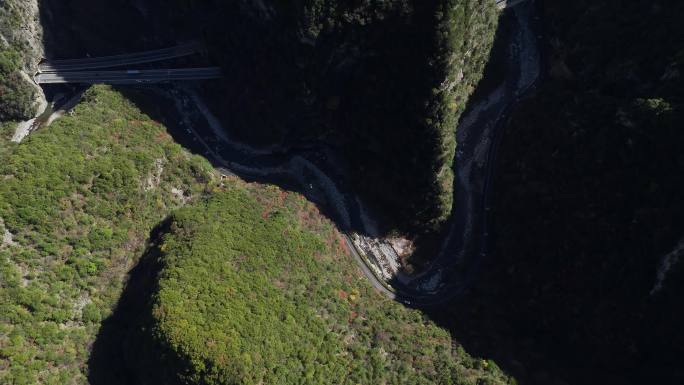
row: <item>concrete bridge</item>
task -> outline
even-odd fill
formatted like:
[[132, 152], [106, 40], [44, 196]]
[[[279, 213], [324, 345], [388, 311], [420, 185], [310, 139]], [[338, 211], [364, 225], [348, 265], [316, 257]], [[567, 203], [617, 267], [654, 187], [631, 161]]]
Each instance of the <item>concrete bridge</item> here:
[[38, 72], [34, 75], [34, 81], [38, 84], [59, 84], [70, 83], [93, 84], [129, 84], [154, 83], [189, 80], [200, 80], [220, 78], [222, 74], [219, 67], [167, 69], [137, 70], [99, 70], [104, 69], [128, 66], [136, 64], [151, 63], [195, 54], [202, 51], [201, 45], [192, 43], [174, 47], [135, 53], [93, 58], [45, 61], [39, 64]]
[[69, 83], [92, 84], [108, 84], [119, 85], [170, 82], [174, 81], [214, 79], [222, 77], [220, 68], [216, 67], [208, 67], [204, 68], [171, 69], [157, 70], [131, 70], [109, 71], [82, 71], [39, 73], [34, 78], [37, 84], [64, 84]]
[[92, 69], [110, 68], [161, 61], [190, 55], [202, 52], [202, 46], [196, 43], [190, 43], [173, 47], [135, 53], [93, 58], [76, 59], [45, 61], [39, 64], [38, 72], [42, 73], [68, 71], [80, 71]]

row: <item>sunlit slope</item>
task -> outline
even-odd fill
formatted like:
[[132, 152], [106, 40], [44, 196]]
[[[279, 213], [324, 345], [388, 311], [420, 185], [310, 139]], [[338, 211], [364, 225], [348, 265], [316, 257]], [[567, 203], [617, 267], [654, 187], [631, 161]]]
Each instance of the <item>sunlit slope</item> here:
[[[208, 200], [180, 210], [172, 216], [169, 231], [158, 246], [162, 265], [157, 292], [153, 296], [153, 333], [158, 343], [171, 351], [167, 373], [191, 384], [321, 384], [442, 383], [447, 384], [506, 383], [506, 378], [493, 363], [471, 358], [462, 349], [453, 347], [449, 334], [426, 319], [421, 313], [386, 299], [374, 291], [348, 255], [340, 236], [315, 208], [298, 195], [272, 188], [236, 185]], [[166, 378], [158, 373], [145, 372], [149, 365], [143, 363], [141, 377]]]
[[172, 140], [163, 126], [149, 118], [121, 95], [106, 87], [94, 87], [85, 94], [83, 102], [69, 115], [55, 122], [48, 128], [34, 133], [18, 145], [7, 142], [5, 135], [0, 140], [0, 219], [4, 225], [0, 227], [0, 384], [85, 384], [89, 350], [102, 320], [107, 317], [120, 294], [125, 274], [142, 253], [149, 231], [171, 210], [202, 193], [212, 178], [211, 168], [205, 160], [191, 156]]

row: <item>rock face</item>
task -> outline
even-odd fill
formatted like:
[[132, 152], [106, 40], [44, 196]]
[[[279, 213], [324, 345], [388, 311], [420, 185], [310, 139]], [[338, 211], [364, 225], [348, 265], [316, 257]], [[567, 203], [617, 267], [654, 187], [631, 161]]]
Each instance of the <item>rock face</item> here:
[[20, 38], [26, 44], [25, 53], [25, 70], [30, 73], [36, 70], [38, 64], [44, 55], [44, 50], [42, 41], [43, 35], [43, 30], [40, 21], [39, 8], [37, 0], [30, 0], [26, 1], [22, 1], [20, 7], [25, 17], [25, 23], [23, 27], [19, 32]]
[[0, 6], [0, 17], [3, 22], [0, 26], [0, 42], [4, 48], [11, 46], [21, 52], [23, 58], [22, 63], [22, 69], [29, 73], [34, 72], [43, 55], [43, 46], [42, 42], [43, 32], [40, 20], [38, 0], [6, 0]]
[[44, 98], [41, 91], [26, 74], [33, 74], [43, 55], [42, 32], [42, 27], [39, 21], [39, 8], [37, 0], [8, 0], [0, 3], [0, 94], [4, 95], [0, 106], [0, 121], [28, 119], [33, 116], [40, 106], [44, 104]]

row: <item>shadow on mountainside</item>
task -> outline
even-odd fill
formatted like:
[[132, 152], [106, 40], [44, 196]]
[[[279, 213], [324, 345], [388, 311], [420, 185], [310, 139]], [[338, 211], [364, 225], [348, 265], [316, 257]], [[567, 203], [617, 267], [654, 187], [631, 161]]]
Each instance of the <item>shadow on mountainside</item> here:
[[155, 5], [155, 1], [127, 0], [110, 1], [94, 0], [40, 0], [40, 20], [44, 30], [43, 41], [47, 58], [53, 59], [67, 59], [106, 56], [167, 47], [176, 45], [179, 40], [191, 40], [201, 36], [201, 30], [194, 31], [175, 29], [164, 12], [157, 12], [154, 17], [149, 17]]
[[159, 252], [157, 245], [168, 226], [169, 222], [163, 222], [151, 232], [147, 250], [130, 272], [123, 292], [112, 314], [102, 322], [101, 327], [92, 348], [88, 364], [88, 380], [93, 385], [139, 384], [135, 371], [131, 367], [131, 363], [142, 362], [148, 362], [150, 355], [145, 354], [139, 349], [133, 349], [145, 344], [141, 341], [149, 341], [151, 336], [143, 330], [150, 317], [150, 301], [157, 284], [157, 275], [160, 269]]
[[[611, 344], [612, 335], [598, 335], [601, 331], [651, 323], [665, 330], [676, 330], [665, 318], [677, 312], [653, 314], [663, 308], [647, 308], [652, 312], [636, 323], [618, 324], [619, 316], [601, 318], [612, 311], [612, 304], [603, 302], [604, 311], [592, 313], [592, 304], [575, 309], [566, 302], [565, 291], [583, 292], [583, 287], [561, 287], [547, 276], [557, 277], [565, 272], [563, 263], [546, 265], [532, 258], [512, 269], [518, 261], [505, 255], [509, 251], [500, 249], [482, 262], [476, 284], [462, 296], [437, 308], [423, 309], [427, 315], [452, 333], [455, 340], [471, 354], [493, 360], [522, 384], [553, 385], [596, 383], [607, 384], [644, 383], [648, 378], [665, 379], [675, 357], [644, 353], [625, 356], [620, 350], [631, 349], [630, 341]], [[259, 130], [250, 131], [255, 122], [269, 127], [269, 133], [279, 139], [313, 135], [304, 128], [288, 129], [305, 119], [312, 125], [328, 120], [345, 119], [337, 104], [361, 108], [369, 115], [388, 116], [395, 112], [363, 102], [377, 97], [377, 89], [372, 88], [366, 98], [357, 99], [351, 90], [338, 101], [344, 81], [351, 78], [359, 89], [366, 80], [358, 67], [342, 68], [340, 77], [327, 81], [337, 83], [317, 103], [331, 104], [322, 117], [295, 105], [300, 102], [289, 96], [299, 91], [298, 63], [275, 50], [283, 48], [272, 42], [249, 47], [256, 41], [241, 39], [239, 33], [227, 36], [247, 59], [245, 64], [236, 60], [227, 63], [235, 82], [206, 87], [216, 96], [216, 102], [208, 101], [227, 123], [239, 128], [243, 137], [255, 142], [268, 141]], [[182, 40], [203, 39], [203, 31], [177, 27], [171, 16], [160, 13], [152, 21], [143, 14], [155, 5], [155, 1], [131, 1], [43, 0], [41, 11], [45, 30], [46, 51], [51, 58], [74, 58], [115, 54], [171, 46]], [[157, 360], [164, 351], [155, 346], [147, 329], [150, 321], [150, 295], [154, 291], [159, 263], [155, 244], [164, 229], [164, 223], [152, 232], [150, 247], [130, 274], [128, 282], [113, 314], [105, 320], [94, 344], [89, 362], [89, 380], [93, 385], [173, 383]], [[183, 119], [172, 101], [145, 89], [121, 88], [121, 92], [147, 114], [167, 127], [174, 140], [193, 153], [207, 157], [216, 168], [221, 166], [181, 123]], [[225, 16], [245, 35], [265, 33], [266, 29], [251, 23], [237, 12]], [[544, 212], [525, 202], [506, 201], [522, 216], [540, 217]], [[546, 226], [563, 227], [575, 213], [566, 211], [548, 225], [538, 221], [531, 231], [543, 234]], [[310, 196], [306, 188], [287, 179], [275, 180], [269, 177], [268, 182]], [[342, 229], [346, 227], [329, 206], [318, 202], [320, 210]], [[433, 255], [438, 241], [424, 238], [419, 246], [424, 254]], [[195, 66], [201, 58], [195, 56], [163, 64], [169, 66]], [[488, 72], [475, 95], [483, 93], [497, 85]], [[370, 58], [371, 68], [399, 71], [393, 64]], [[669, 337], [656, 329], [650, 352], [658, 351], [658, 342]], [[599, 274], [590, 274], [594, 266], [590, 262], [582, 268], [598, 282], [604, 278]], [[677, 298], [669, 296], [660, 300], [672, 309], [678, 305]], [[556, 195], [549, 199], [571, 204], [575, 197]], [[591, 302], [593, 293], [588, 290], [583, 300]], [[384, 85], [382, 79], [372, 79], [377, 88]], [[633, 346], [644, 346], [646, 337], [633, 335], [643, 340]], [[353, 58], [359, 53], [341, 51], [338, 55], [348, 54]], [[401, 87], [393, 84], [395, 94], [401, 95]], [[629, 308], [630, 302], [619, 304], [622, 311]], [[573, 277], [582, 283], [580, 269]], [[268, 93], [275, 83], [283, 86]], [[526, 197], [534, 202], [534, 190]], [[403, 115], [392, 117], [400, 124]], [[569, 238], [580, 244], [584, 238]], [[603, 273], [610, 269], [602, 267], [596, 271]], [[665, 363], [660, 367], [652, 365], [658, 361]], [[394, 44], [401, 45], [402, 39], [396, 38]], [[610, 265], [620, 270], [620, 262]], [[506, 159], [513, 165], [517, 158]]]
[[[112, 2], [77, 0], [43, 0], [41, 4], [41, 21], [45, 30], [44, 39], [46, 55], [53, 59], [96, 57], [168, 47], [187, 41], [199, 41], [214, 48], [206, 55], [194, 55], [158, 63], [136, 65], [135, 68], [174, 68], [207, 66], [221, 63], [225, 77], [216, 81], [187, 83], [197, 91], [224, 126], [230, 127], [231, 137], [252, 144], [279, 143], [283, 148], [295, 148], [292, 154], [286, 154], [284, 150], [265, 160], [264, 164], [276, 166], [281, 162], [301, 153], [298, 149], [318, 145], [319, 127], [332, 131], [323, 121], [333, 121], [333, 114], [344, 115], [339, 121], [348, 121], [348, 116], [334, 108], [319, 108], [323, 98], [314, 106], [300, 99], [304, 81], [322, 81], [318, 91], [326, 94], [325, 99], [343, 98], [332, 104], [363, 103], [354, 94], [354, 88], [363, 88], [364, 80], [359, 71], [368, 65], [380, 74], [386, 63], [375, 53], [363, 55], [353, 52], [333, 69], [329, 63], [321, 67], [320, 79], [304, 79], [303, 63], [314, 67], [341, 53], [336, 51], [337, 46], [344, 46], [344, 36], [329, 36], [322, 52], [313, 52], [313, 48], [294, 39], [293, 26], [287, 24], [287, 17], [269, 24], [267, 18], [252, 14], [237, 2], [227, 2], [219, 6], [210, 1], [187, 5], [177, 4], [171, 6], [158, 0]], [[169, 99], [142, 87], [117, 87], [146, 114], [165, 124], [175, 140], [193, 153], [206, 157], [216, 167], [224, 166], [199, 143], [183, 124], [184, 118]], [[288, 178], [270, 177], [266, 179], [243, 173], [241, 177], [252, 181], [276, 184], [285, 189], [299, 192], [311, 198], [310, 189]], [[324, 213], [343, 229], [348, 228], [322, 199], [312, 199]], [[72, 93], [72, 85], [50, 85], [45, 87], [49, 93]], [[208, 138], [214, 135], [204, 121], [197, 121], [195, 131]], [[387, 21], [372, 28], [375, 41], [384, 35], [383, 29], [392, 22]], [[339, 149], [341, 141], [336, 137], [324, 145]], [[346, 170], [351, 167], [344, 154], [336, 154]], [[397, 51], [398, 41], [392, 40], [392, 48], [386, 48], [388, 52]], [[350, 38], [364, 42], [358, 33], [349, 33]], [[217, 49], [226, 46], [232, 47], [229, 51]], [[355, 61], [362, 61], [362, 65], [349, 65]], [[394, 117], [393, 112], [381, 115]], [[404, 49], [397, 59], [406, 54]], [[348, 86], [353, 79], [355, 86]]]
[[684, 104], [681, 72], [684, 66], [680, 43], [684, 34], [676, 4], [664, 2], [632, 3], [625, 8], [618, 0], [599, 4], [585, 0], [574, 2], [543, 2], [551, 39], [548, 79], [535, 96], [521, 105], [508, 122], [497, 159], [492, 208], [492, 251], [484, 260], [476, 284], [462, 297], [425, 313], [447, 329], [472, 354], [491, 358], [525, 384], [674, 385], [684, 383], [684, 372], [680, 360], [684, 346], [682, 294], [684, 290], [682, 182], [684, 166], [681, 151]]
[[159, 258], [161, 254], [159, 247], [163, 236], [169, 229], [170, 222], [168, 218], [151, 231], [147, 249], [136, 265], [129, 271], [124, 290], [112, 314], [103, 321], [92, 348], [88, 364], [88, 380], [91, 385], [151, 385], [162, 384], [171, 385], [179, 383], [174, 371], [183, 366], [183, 362], [168, 354], [166, 350], [154, 341], [151, 330], [152, 324], [151, 301], [158, 284], [158, 276], [162, 262]]

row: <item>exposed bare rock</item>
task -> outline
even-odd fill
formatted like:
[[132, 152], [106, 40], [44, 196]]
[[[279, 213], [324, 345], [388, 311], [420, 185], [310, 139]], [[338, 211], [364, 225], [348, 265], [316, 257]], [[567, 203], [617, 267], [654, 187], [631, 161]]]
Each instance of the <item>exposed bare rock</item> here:
[[5, 43], [22, 47], [23, 59], [23, 67], [26, 72], [34, 72], [43, 56], [44, 51], [42, 42], [43, 38], [43, 33], [42, 26], [40, 22], [40, 16], [38, 0], [6, 0], [8, 7], [16, 11], [15, 15], [19, 17], [19, 24], [18, 28], [8, 27], [0, 27], [0, 39]]
[[40, 22], [40, 16], [38, 0], [7, 0], [3, 5], [3, 10], [10, 9], [9, 13], [2, 12], [0, 19], [8, 18], [12, 20], [0, 20], [0, 44], [4, 47], [10, 47], [21, 52], [21, 76], [27, 88], [32, 88], [34, 97], [32, 108], [34, 112], [41, 113], [46, 105], [45, 97], [41, 88], [33, 81], [32, 76], [35, 72], [44, 54], [42, 26]]
[[397, 255], [401, 258], [405, 258], [411, 255], [415, 250], [413, 243], [409, 239], [397, 237], [393, 237], [386, 240], [391, 246]]
[[16, 245], [16, 244], [13, 239], [13, 234], [12, 234], [5, 228], [3, 219], [1, 217], [0, 219], [0, 235], [2, 235], [0, 246], [1, 247], [12, 246]]
[[154, 168], [150, 174], [145, 181], [144, 190], [146, 191], [150, 191], [157, 188], [161, 182], [161, 176], [164, 170], [164, 159], [160, 158], [154, 160]]

